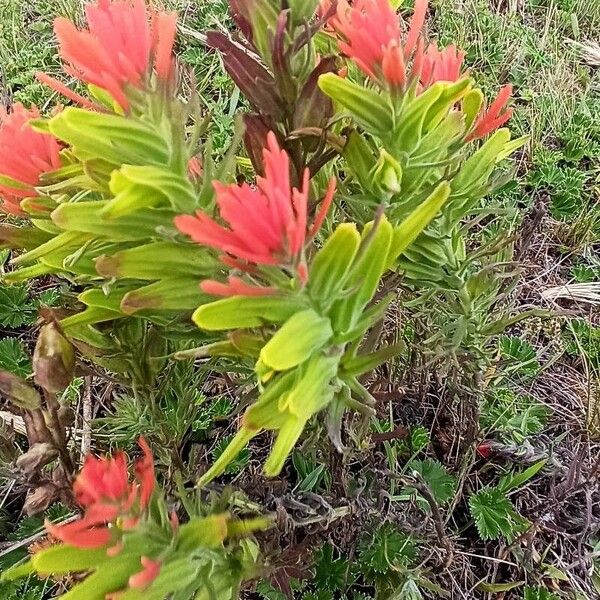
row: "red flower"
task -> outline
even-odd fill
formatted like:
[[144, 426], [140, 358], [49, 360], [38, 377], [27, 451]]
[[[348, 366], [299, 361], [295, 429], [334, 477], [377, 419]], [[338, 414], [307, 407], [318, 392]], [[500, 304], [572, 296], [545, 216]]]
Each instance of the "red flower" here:
[[[128, 86], [143, 88], [153, 64], [159, 79], [166, 79], [170, 76], [172, 64], [172, 52], [176, 28], [176, 14], [147, 10], [145, 0], [99, 0], [86, 6], [88, 29], [80, 30], [67, 18], [56, 18], [54, 28], [59, 44], [59, 52], [66, 65], [65, 69], [69, 74], [89, 84], [95, 85], [109, 92], [118, 104], [125, 109], [129, 106], [126, 90]], [[73, 94], [63, 85], [49, 77], [42, 75], [41, 79], [56, 90], [79, 102], [81, 97]]]
[[11, 181], [0, 181], [0, 196], [3, 200], [2, 209], [6, 212], [19, 215], [25, 214], [20, 207], [20, 202], [23, 198], [34, 197], [38, 195], [34, 188], [40, 184], [40, 175], [57, 169], [61, 166], [60, 155], [61, 148], [57, 140], [52, 135], [37, 132], [29, 125], [29, 121], [40, 117], [37, 108], [25, 109], [22, 104], [18, 103], [12, 107], [12, 111], [8, 112], [0, 107], [0, 175], [15, 182], [15, 186], [11, 185]]
[[[422, 31], [429, 0], [416, 0], [414, 12], [408, 29], [405, 33], [405, 26], [392, 7], [389, 0], [357, 0], [351, 5], [344, 0], [338, 2], [336, 15], [329, 20], [329, 24], [342, 38], [339, 44], [340, 50], [353, 59], [360, 68], [371, 78], [378, 81], [384, 81], [392, 85], [404, 85], [407, 77], [406, 64], [413, 55]], [[321, 14], [328, 14], [327, 0], [321, 4]]]
[[438, 81], [453, 82], [457, 81], [463, 75], [461, 71], [465, 53], [457, 50], [456, 46], [451, 45], [441, 50], [438, 50], [436, 43], [430, 43], [425, 52], [422, 66], [420, 70], [420, 82], [423, 87], [427, 87]]
[[152, 583], [159, 573], [161, 568], [161, 563], [144, 556], [141, 559], [141, 563], [143, 570], [129, 578], [129, 587], [135, 589], [144, 589], [148, 587], [150, 583]]
[[127, 458], [123, 452], [117, 452], [114, 456], [98, 458], [91, 455], [87, 456], [81, 471], [74, 484], [73, 489], [76, 500], [85, 510], [84, 516], [75, 522], [56, 526], [46, 520], [46, 528], [52, 536], [68, 544], [83, 548], [91, 548], [104, 546], [115, 540], [111, 529], [107, 525], [119, 518], [124, 525], [134, 526], [142, 512], [147, 508], [155, 483], [153, 459], [149, 446], [144, 439], [140, 438], [139, 443], [144, 456], [135, 463], [135, 482], [130, 482], [127, 467]]
[[497, 97], [488, 108], [482, 110], [479, 115], [470, 134], [466, 138], [466, 142], [484, 137], [490, 133], [503, 125], [511, 118], [513, 111], [511, 108], [506, 108], [512, 94], [512, 85], [508, 84], [501, 89]]
[[[289, 156], [279, 147], [274, 132], [268, 132], [267, 147], [263, 150], [265, 177], [257, 177], [257, 188], [252, 188], [248, 184], [236, 185], [224, 185], [218, 182], [214, 182], [220, 215], [229, 227], [223, 226], [201, 211], [194, 216], [182, 214], [175, 219], [176, 228], [197, 242], [220, 250], [227, 254], [221, 259], [225, 264], [251, 272], [254, 265], [278, 265], [298, 269], [303, 261], [302, 255], [307, 236], [313, 236], [320, 227], [330, 206], [335, 189], [335, 179], [331, 180], [324, 200], [311, 228], [307, 231], [307, 218], [309, 187], [309, 171], [305, 170], [301, 189], [291, 188]], [[246, 284], [238, 278], [232, 277], [227, 285], [211, 281], [203, 282], [202, 287], [206, 292], [221, 295], [259, 295], [271, 293], [270, 288], [256, 288]]]

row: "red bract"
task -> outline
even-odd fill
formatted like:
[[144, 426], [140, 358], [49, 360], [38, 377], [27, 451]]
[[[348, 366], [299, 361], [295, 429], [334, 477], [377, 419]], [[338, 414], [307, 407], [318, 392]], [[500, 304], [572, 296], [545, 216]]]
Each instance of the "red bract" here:
[[277, 288], [269, 286], [266, 287], [249, 285], [239, 278], [234, 276], [229, 276], [227, 284], [213, 280], [208, 280], [201, 282], [200, 286], [202, 290], [207, 294], [218, 296], [266, 296], [271, 295], [277, 292]]
[[34, 197], [38, 195], [34, 188], [40, 184], [40, 175], [57, 169], [61, 166], [60, 155], [60, 146], [57, 140], [51, 135], [34, 131], [29, 124], [30, 119], [40, 118], [37, 108], [26, 109], [18, 102], [12, 108], [10, 113], [0, 107], [0, 175], [14, 181], [17, 185], [13, 187], [10, 181], [0, 181], [0, 196], [3, 200], [2, 209], [6, 212], [18, 215], [25, 214], [20, 207], [20, 202], [23, 198]]
[[[201, 211], [197, 212], [195, 216], [183, 215], [176, 217], [175, 224], [180, 231], [199, 243], [224, 251], [223, 263], [250, 271], [253, 265], [278, 265], [297, 269], [302, 261], [302, 254], [307, 236], [313, 236], [321, 225], [331, 203], [335, 189], [335, 179], [331, 180], [326, 196], [311, 228], [307, 231], [307, 218], [309, 187], [309, 172], [305, 169], [301, 189], [291, 188], [289, 156], [279, 146], [273, 132], [268, 132], [267, 147], [262, 151], [266, 176], [257, 178], [256, 189], [247, 184], [237, 185], [224, 185], [218, 182], [214, 183], [220, 215], [228, 226], [223, 226]], [[203, 282], [202, 287], [206, 292], [221, 295], [263, 295], [269, 288], [255, 288], [234, 277], [227, 285], [216, 282]]]
[[461, 71], [465, 53], [457, 50], [456, 46], [451, 45], [441, 50], [438, 49], [436, 43], [430, 43], [424, 55], [422, 66], [420, 70], [420, 82], [423, 87], [427, 87], [438, 81], [453, 82], [457, 81], [463, 74]]
[[140, 438], [139, 443], [144, 456], [135, 463], [135, 482], [129, 482], [127, 459], [123, 452], [117, 452], [114, 456], [98, 458], [91, 455], [87, 456], [81, 471], [74, 484], [73, 489], [76, 500], [85, 510], [84, 516], [75, 522], [57, 526], [47, 521], [46, 528], [52, 536], [68, 544], [83, 548], [102, 547], [115, 540], [107, 524], [119, 518], [124, 525], [134, 526], [142, 512], [147, 508], [155, 483], [153, 459], [149, 446], [144, 439]]
[[511, 108], [506, 108], [512, 94], [512, 85], [508, 84], [502, 88], [496, 98], [489, 107], [481, 111], [470, 134], [466, 137], [466, 141], [482, 138], [503, 125], [511, 118], [513, 111]]
[[[407, 79], [406, 65], [417, 47], [423, 26], [428, 4], [428, 0], [416, 0], [414, 11], [408, 30], [405, 31], [405, 26], [390, 4], [389, 0], [357, 0], [351, 6], [346, 0], [338, 2], [336, 15], [329, 20], [329, 24], [342, 38], [339, 44], [341, 51], [354, 60], [359, 67], [372, 79], [394, 85], [403, 85]], [[327, 14], [330, 0], [323, 0], [321, 9], [323, 14]]]
[[[123, 109], [129, 106], [126, 90], [128, 86], [139, 88], [143, 87], [153, 64], [159, 79], [166, 79], [171, 75], [172, 53], [176, 27], [176, 14], [157, 11], [149, 11], [144, 0], [99, 0], [94, 4], [86, 6], [88, 29], [79, 30], [73, 22], [66, 18], [56, 18], [54, 28], [59, 44], [59, 54], [67, 65], [65, 69], [69, 74], [89, 84], [95, 85], [107, 91]], [[78, 102], [82, 97], [71, 94], [62, 84], [42, 75], [41, 80]]]
[[129, 587], [135, 589], [145, 589], [156, 578], [160, 571], [161, 567], [161, 563], [153, 560], [147, 557], [141, 557], [141, 563], [143, 570], [129, 578]]

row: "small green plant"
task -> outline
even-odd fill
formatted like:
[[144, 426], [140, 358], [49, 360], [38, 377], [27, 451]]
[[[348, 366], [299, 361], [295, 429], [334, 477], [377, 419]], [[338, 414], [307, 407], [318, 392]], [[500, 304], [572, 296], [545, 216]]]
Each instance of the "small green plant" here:
[[496, 488], [486, 488], [469, 497], [469, 507], [479, 535], [482, 540], [492, 540], [503, 537], [509, 541], [513, 540], [528, 527], [528, 522], [520, 516], [503, 490]]
[[0, 369], [8, 371], [22, 377], [28, 376], [31, 372], [31, 361], [24, 343], [16, 338], [5, 338], [0, 340]]
[[500, 387], [492, 390], [486, 394], [481, 410], [480, 423], [487, 435], [494, 434], [507, 444], [521, 444], [529, 437], [539, 433], [544, 429], [551, 414], [550, 408], [538, 402], [531, 396], [516, 393], [510, 389]]
[[530, 343], [516, 336], [510, 336], [506, 335], [500, 337], [500, 348], [503, 358], [509, 361], [509, 369], [519, 375], [527, 377], [533, 377], [539, 372], [540, 366], [536, 351]]

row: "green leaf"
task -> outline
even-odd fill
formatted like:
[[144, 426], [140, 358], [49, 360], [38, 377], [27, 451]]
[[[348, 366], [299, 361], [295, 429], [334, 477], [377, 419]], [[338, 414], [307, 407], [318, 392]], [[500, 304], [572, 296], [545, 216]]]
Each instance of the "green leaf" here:
[[511, 135], [508, 129], [504, 128], [497, 131], [470, 157], [463, 163], [457, 175], [453, 178], [451, 186], [453, 194], [466, 194], [474, 187], [483, 183], [489, 176], [495, 165], [499, 155], [510, 140]]
[[524, 591], [523, 600], [560, 600], [559, 596], [552, 593], [545, 588], [541, 587], [526, 587]]
[[404, 342], [400, 341], [398, 343], [386, 346], [372, 353], [352, 357], [343, 361], [343, 375], [350, 377], [357, 377], [362, 374], [369, 372], [406, 350], [406, 346]]
[[348, 280], [348, 287], [355, 290], [345, 297], [335, 302], [330, 312], [335, 333], [344, 333], [354, 328], [363, 314], [364, 309], [373, 296], [386, 269], [393, 235], [393, 229], [386, 217], [383, 215], [375, 227], [373, 222], [367, 224], [363, 230], [361, 247], [357, 258], [354, 262]]
[[163, 600], [166, 598], [178, 598], [174, 593], [189, 587], [196, 588], [193, 583], [198, 581], [201, 576], [199, 570], [201, 565], [198, 561], [187, 557], [172, 560], [162, 565], [159, 573], [150, 586], [142, 590], [136, 589], [128, 589], [123, 594], [118, 596], [120, 600]]
[[29, 288], [25, 285], [16, 285], [12, 286], [0, 286], [0, 325], [13, 328], [17, 328], [27, 324], [34, 324], [36, 317], [36, 308], [29, 296]]
[[109, 184], [110, 190], [114, 196], [103, 208], [103, 215], [110, 219], [128, 214], [143, 208], [149, 208], [159, 206], [167, 206], [179, 213], [187, 213], [192, 212], [196, 204], [196, 199], [193, 187], [186, 176], [177, 174], [165, 167], [124, 165], [121, 169], [113, 171]]
[[134, 214], [125, 215], [119, 218], [109, 219], [102, 214], [107, 201], [92, 201], [88, 202], [66, 203], [60, 205], [53, 211], [51, 216], [54, 223], [63, 230], [89, 233], [116, 241], [132, 241], [145, 240], [154, 236], [159, 229], [169, 225], [173, 218], [173, 213], [170, 209], [156, 208], [145, 209]]
[[119, 556], [105, 561], [95, 572], [62, 596], [62, 600], [105, 600], [106, 594], [119, 590], [126, 585], [130, 576], [142, 570], [140, 559], [139, 555], [119, 555]]
[[318, 589], [327, 589], [331, 591], [343, 590], [349, 568], [347, 560], [343, 557], [334, 558], [333, 547], [328, 542], [316, 553], [315, 560], [315, 568], [314, 583]]
[[234, 296], [213, 302], [199, 307], [194, 313], [192, 319], [198, 327], [212, 331], [231, 329], [259, 327], [269, 323], [275, 323], [285, 321], [295, 313], [306, 307], [301, 298], [290, 296], [248, 297], [244, 296]]
[[294, 367], [308, 359], [312, 354], [323, 347], [332, 338], [333, 333], [329, 319], [321, 316], [311, 309], [307, 309], [298, 312], [291, 316], [265, 345], [260, 352], [260, 357], [256, 367], [257, 373], [270, 377], [271, 371], [283, 371]]
[[379, 525], [374, 534], [365, 535], [359, 546], [359, 565], [366, 570], [379, 574], [387, 573], [392, 568], [401, 566], [408, 567], [415, 559], [417, 555], [414, 538], [400, 531], [390, 524]]
[[462, 104], [462, 111], [465, 117], [465, 127], [466, 131], [469, 131], [474, 123], [479, 114], [484, 102], [484, 97], [482, 91], [476, 87], [468, 92], [463, 99]]
[[479, 534], [482, 540], [497, 539], [502, 536], [508, 539], [514, 538], [526, 526], [526, 522], [515, 510], [511, 502], [502, 491], [496, 488], [486, 488], [469, 497], [469, 506]]
[[442, 182], [431, 194], [428, 198], [419, 205], [404, 221], [394, 228], [394, 235], [388, 259], [388, 265], [393, 265], [400, 255], [404, 253], [423, 231], [439, 213], [442, 207], [449, 197], [450, 193], [450, 185], [446, 182]]
[[31, 363], [29, 355], [22, 341], [17, 338], [5, 338], [0, 340], [0, 369], [5, 370], [22, 377], [27, 377], [31, 372]]
[[477, 584], [476, 589], [482, 592], [495, 593], [506, 592], [521, 586], [526, 582], [523, 581], [515, 581], [517, 582], [497, 583], [490, 583], [484, 582]]
[[438, 503], [444, 504], [450, 501], [454, 496], [456, 485], [456, 479], [446, 471], [444, 467], [439, 461], [431, 459], [413, 460], [407, 466], [410, 471], [416, 471], [423, 479]]
[[516, 364], [516, 372], [529, 377], [534, 377], [539, 371], [540, 367], [536, 352], [532, 345], [519, 337], [513, 336], [501, 336], [500, 341], [500, 347], [503, 357]]
[[82, 160], [97, 158], [119, 165], [123, 164], [144, 165], [166, 165], [169, 161], [169, 150], [166, 139], [151, 125], [137, 118], [128, 117], [71, 107], [67, 107], [47, 122], [49, 130], [54, 135], [71, 146], [75, 155]]
[[219, 514], [200, 518], [196, 518], [181, 526], [178, 533], [177, 542], [177, 549], [188, 552], [192, 552], [200, 548], [221, 548], [227, 535], [227, 524], [228, 516], [225, 514]]
[[391, 108], [385, 99], [374, 90], [356, 84], [333, 73], [327, 73], [320, 76], [318, 84], [320, 88], [324, 93], [349, 110], [360, 124], [370, 132], [388, 137], [393, 129], [393, 116]]
[[161, 280], [126, 293], [121, 300], [120, 309], [123, 313], [130, 315], [142, 311], [191, 311], [203, 302], [207, 301], [209, 297], [200, 290], [198, 278], [165, 278]]
[[323, 305], [329, 305], [343, 288], [360, 244], [360, 236], [354, 223], [343, 223], [338, 226], [312, 260], [310, 266], [310, 274], [308, 288], [311, 297]]
[[[240, 472], [248, 463], [250, 459], [250, 452], [247, 447], [243, 447], [237, 454], [235, 458], [228, 464], [223, 473], [229, 475], [234, 475]], [[225, 451], [234, 436], [230, 435], [220, 438], [211, 453], [213, 461], [216, 461]]]
[[511, 490], [519, 488], [536, 475], [545, 465], [548, 460], [544, 459], [532, 465], [520, 473], [511, 473], [501, 478], [501, 479], [497, 487], [500, 491], [506, 494]]
[[356, 178], [363, 190], [370, 190], [371, 182], [371, 173], [376, 163], [376, 159], [371, 147], [365, 139], [356, 131], [352, 131], [349, 136], [343, 150], [344, 157], [352, 173]]
[[100, 256], [95, 263], [96, 271], [105, 278], [131, 278], [151, 281], [156, 280], [170, 278], [176, 273], [178, 278], [191, 277], [199, 278], [214, 273], [216, 266], [216, 261], [206, 249], [197, 244], [185, 244], [168, 241], [143, 244], [108, 255]]
[[54, 575], [72, 573], [82, 571], [86, 571], [95, 567], [108, 560], [106, 548], [91, 549], [79, 548], [67, 545], [58, 545], [46, 549], [36, 553], [32, 559], [33, 567], [38, 573], [46, 575]]

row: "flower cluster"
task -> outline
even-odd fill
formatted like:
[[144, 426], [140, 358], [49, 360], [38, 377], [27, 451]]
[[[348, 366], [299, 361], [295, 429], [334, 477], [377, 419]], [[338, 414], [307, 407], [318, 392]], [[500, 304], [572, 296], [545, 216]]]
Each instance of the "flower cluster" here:
[[[87, 29], [79, 30], [73, 22], [66, 18], [57, 18], [53, 26], [59, 43], [59, 53], [65, 63], [65, 71], [77, 79], [105, 90], [125, 110], [129, 105], [127, 87], [142, 88], [146, 83], [153, 67], [159, 80], [168, 80], [172, 71], [172, 52], [176, 29], [176, 14], [148, 9], [144, 0], [98, 0], [96, 4], [86, 5]], [[89, 106], [89, 102], [71, 91], [59, 82], [44, 74], [38, 74], [39, 78], [57, 91], [81, 104]]]
[[[341, 37], [339, 44], [340, 50], [352, 59], [368, 76], [376, 81], [384, 81], [394, 86], [403, 86], [407, 80], [407, 63], [415, 52], [422, 53], [422, 42], [421, 33], [424, 23], [428, 0], [416, 0], [414, 13], [407, 31], [404, 23], [398, 17], [388, 0], [358, 0], [351, 5], [345, 0], [340, 0], [337, 5], [337, 11], [329, 20], [329, 24]], [[331, 13], [330, 0], [326, 0], [321, 4], [323, 14]]]
[[[197, 211], [196, 216], [184, 215], [176, 217], [175, 222], [178, 229], [196, 242], [222, 251], [221, 261], [227, 266], [249, 274], [258, 274], [257, 266], [275, 265], [290, 269], [305, 283], [307, 274], [303, 253], [307, 239], [312, 238], [319, 229], [327, 213], [335, 191], [335, 178], [331, 182], [312, 225], [308, 227], [309, 170], [305, 169], [302, 184], [299, 189], [292, 187], [290, 180], [290, 162], [287, 153], [279, 147], [275, 134], [271, 131], [267, 137], [267, 146], [263, 152], [265, 175], [257, 178], [256, 189], [245, 183], [241, 185], [225, 185], [214, 181], [216, 200], [221, 218], [227, 223], [228, 227], [223, 226], [202, 211]], [[249, 285], [237, 276], [231, 276], [226, 284], [211, 280], [202, 281], [201, 288], [208, 294], [225, 296], [234, 295], [268, 295], [277, 291], [274, 287]]]
[[126, 456], [121, 450], [112, 456], [98, 458], [91, 455], [87, 457], [80, 473], [73, 485], [75, 499], [85, 512], [83, 517], [71, 523], [56, 526], [47, 521], [46, 528], [51, 535], [65, 543], [82, 548], [92, 548], [112, 545], [108, 552], [118, 552], [118, 528], [109, 527], [118, 521], [121, 528], [128, 529], [135, 527], [142, 513], [147, 509], [155, 484], [153, 458], [149, 447], [144, 439], [140, 437], [139, 444], [144, 456], [135, 463], [135, 481], [131, 482], [129, 476]]
[[[388, 0], [357, 0], [351, 4], [346, 0], [340, 0], [333, 11], [331, 0], [322, 0], [321, 5], [321, 15], [334, 14], [328, 20], [328, 26], [339, 36], [339, 48], [347, 56], [370, 78], [381, 86], [389, 88], [392, 93], [403, 92], [412, 86], [418, 94], [438, 82], [456, 82], [469, 74], [463, 70], [464, 52], [451, 45], [440, 50], [434, 41], [425, 46], [423, 28], [429, 0], [416, 0], [413, 14], [408, 28], [396, 13]], [[512, 86], [505, 86], [488, 108], [480, 112], [471, 131], [464, 140], [469, 141], [484, 137], [507, 122], [512, 115], [512, 110], [506, 108], [512, 92]]]
[[17, 215], [25, 215], [20, 206], [21, 199], [38, 196], [35, 189], [40, 183], [40, 178], [43, 174], [57, 169], [61, 166], [60, 155], [61, 148], [59, 142], [51, 135], [35, 131], [30, 125], [29, 121], [40, 117], [39, 112], [35, 107], [27, 109], [17, 102], [10, 113], [0, 108], [0, 197], [3, 201], [2, 208], [5, 212]]

